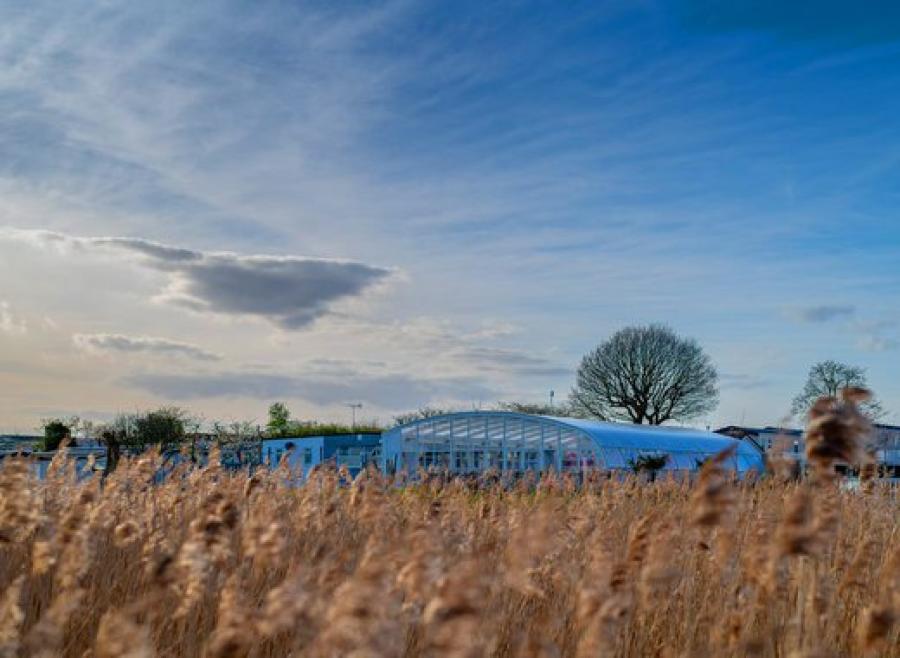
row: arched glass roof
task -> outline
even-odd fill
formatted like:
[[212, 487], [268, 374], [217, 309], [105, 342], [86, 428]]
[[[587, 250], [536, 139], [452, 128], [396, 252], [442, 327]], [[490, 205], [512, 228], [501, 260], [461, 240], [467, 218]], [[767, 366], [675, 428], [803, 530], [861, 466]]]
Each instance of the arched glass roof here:
[[758, 455], [758, 451], [748, 444], [725, 436], [702, 430], [678, 427], [628, 424], [559, 417], [541, 416], [543, 418], [582, 430], [587, 433], [602, 446], [623, 448], [646, 449], [651, 446], [655, 449], [665, 451], [692, 451], [717, 453], [736, 443], [743, 452], [751, 452]]
[[701, 430], [660, 426], [636, 425], [498, 411], [474, 411], [448, 414], [417, 420], [387, 431], [383, 435], [383, 464], [388, 469], [414, 471], [419, 468], [446, 468], [455, 472], [475, 472], [493, 468], [510, 471], [543, 470], [551, 467], [561, 471], [575, 471], [592, 468], [609, 469], [628, 469], [643, 455], [668, 457], [664, 470], [697, 471], [704, 460], [736, 444], [735, 455], [726, 463], [727, 467], [743, 472], [753, 469], [762, 472], [764, 467], [761, 453], [752, 445], [724, 436]]

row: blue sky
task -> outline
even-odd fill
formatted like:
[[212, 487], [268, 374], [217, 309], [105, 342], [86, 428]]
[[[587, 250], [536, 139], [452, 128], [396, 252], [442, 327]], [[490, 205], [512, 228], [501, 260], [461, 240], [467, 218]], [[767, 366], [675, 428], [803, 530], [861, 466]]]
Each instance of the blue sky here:
[[376, 418], [428, 403], [468, 407], [501, 399], [544, 400], [549, 389], [568, 391], [579, 356], [625, 323], [660, 321], [701, 340], [722, 372], [722, 403], [698, 424], [779, 422], [813, 361], [830, 357], [861, 365], [899, 423], [900, 269], [900, 11], [893, 3], [692, 2], [306, 3], [301, 2], [9, 3], [0, 10], [0, 382], [0, 429], [29, 429], [43, 416], [65, 413], [95, 415], [177, 401], [212, 418], [262, 418], [268, 400], [285, 397], [299, 415], [343, 419], [346, 402], [361, 400]]

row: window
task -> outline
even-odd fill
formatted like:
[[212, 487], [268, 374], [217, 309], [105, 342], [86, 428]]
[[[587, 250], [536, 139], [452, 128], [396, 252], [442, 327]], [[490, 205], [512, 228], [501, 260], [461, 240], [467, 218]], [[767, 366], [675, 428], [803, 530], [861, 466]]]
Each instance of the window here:
[[361, 468], [363, 464], [363, 455], [366, 449], [359, 447], [338, 447], [336, 454], [336, 461], [338, 465], [345, 465], [349, 468]]
[[304, 465], [312, 465], [312, 448], [303, 448], [303, 461]]

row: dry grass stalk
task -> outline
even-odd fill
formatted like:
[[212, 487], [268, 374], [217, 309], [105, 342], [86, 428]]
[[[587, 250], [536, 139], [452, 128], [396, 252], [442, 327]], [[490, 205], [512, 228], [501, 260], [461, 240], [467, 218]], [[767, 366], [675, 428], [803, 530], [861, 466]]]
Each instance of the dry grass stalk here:
[[19, 575], [7, 588], [0, 603], [0, 658], [11, 658], [18, 655], [20, 644], [20, 629], [25, 617], [20, 602], [25, 575]]
[[871, 433], [871, 422], [859, 411], [858, 404], [868, 399], [871, 395], [868, 391], [858, 388], [847, 388], [842, 391], [840, 398], [823, 397], [816, 401], [809, 412], [809, 420], [806, 433], [806, 453], [808, 461], [815, 469], [820, 478], [830, 480], [834, 478], [834, 466], [837, 461], [856, 466], [861, 463], [865, 438]]
[[[372, 472], [355, 478], [321, 469], [302, 487], [284, 467], [249, 477], [216, 469], [182, 470], [163, 484], [149, 485], [158, 458], [125, 459], [103, 486], [78, 480], [61, 461], [44, 483], [33, 479], [25, 462], [7, 461], [0, 468], [0, 528], [10, 541], [0, 542], [0, 655], [17, 656], [333, 656], [474, 656], [562, 658], [596, 656], [754, 656], [823, 655], [885, 658], [898, 655], [897, 613], [900, 608], [900, 529], [897, 491], [876, 480], [867, 493], [843, 491], [823, 476], [815, 486], [766, 479], [754, 484], [734, 484], [719, 461], [708, 465], [695, 485], [663, 480], [652, 484], [594, 477], [583, 487], [565, 475], [511, 484], [497, 474], [477, 484], [436, 478], [399, 489]], [[856, 436], [858, 425], [847, 400], [829, 404], [819, 424], [820, 459], [847, 458], [846, 431]], [[27, 505], [8, 497], [20, 489]]]

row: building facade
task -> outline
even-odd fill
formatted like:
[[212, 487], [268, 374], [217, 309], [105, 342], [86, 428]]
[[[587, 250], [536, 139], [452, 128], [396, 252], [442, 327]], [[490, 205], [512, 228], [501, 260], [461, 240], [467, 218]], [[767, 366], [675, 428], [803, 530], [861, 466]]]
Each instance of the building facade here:
[[[79, 479], [88, 477], [104, 469], [106, 461], [105, 449], [101, 447], [87, 446], [68, 447], [64, 454], [67, 464], [74, 464], [75, 473]], [[40, 480], [45, 479], [53, 459], [61, 454], [57, 451], [36, 451], [29, 449], [18, 448], [10, 450], [0, 450], [0, 462], [9, 458], [16, 458], [27, 457], [29, 466], [33, 474]]]
[[290, 469], [306, 477], [311, 469], [319, 465], [327, 464], [337, 468], [346, 467], [353, 477], [370, 464], [379, 465], [381, 448], [381, 433], [359, 433], [354, 434], [330, 435], [295, 438], [263, 439], [261, 447], [261, 461], [271, 468], [278, 466], [285, 458]]
[[414, 474], [420, 469], [435, 469], [461, 474], [475, 474], [491, 469], [504, 473], [544, 472], [551, 469], [557, 472], [582, 473], [592, 470], [619, 471], [637, 470], [643, 459], [653, 458], [666, 462], [661, 470], [684, 473], [697, 472], [706, 460], [732, 446], [735, 452], [725, 466], [742, 474], [753, 470], [761, 474], [765, 470], [761, 451], [749, 443], [709, 432], [683, 428], [624, 424], [496, 411], [474, 411], [448, 414], [414, 421], [386, 431], [382, 436], [382, 468], [385, 472]]
[[[777, 453], [784, 457], [795, 460], [802, 471], [806, 469], [805, 434], [803, 430], [771, 427], [760, 428], [736, 426], [727, 426], [716, 430], [716, 433], [753, 443], [768, 454]], [[874, 424], [872, 434], [866, 441], [866, 448], [872, 455], [876, 463], [887, 477], [900, 478], [900, 426], [884, 424]]]

